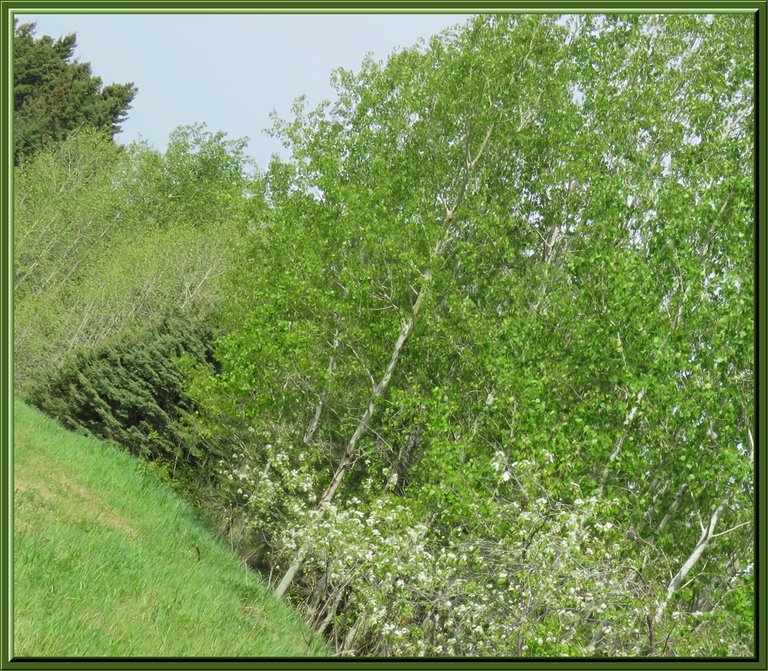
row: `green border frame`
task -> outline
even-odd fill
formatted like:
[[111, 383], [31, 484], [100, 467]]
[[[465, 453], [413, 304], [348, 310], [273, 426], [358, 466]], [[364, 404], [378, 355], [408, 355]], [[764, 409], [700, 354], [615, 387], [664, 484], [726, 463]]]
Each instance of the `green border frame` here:
[[[768, 231], [766, 193], [768, 189], [768, 120], [766, 96], [766, 73], [768, 69], [768, 0], [647, 0], [639, 3], [628, 0], [486, 0], [473, 4], [467, 0], [375, 0], [363, 4], [364, 0], [159, 0], [0, 0], [0, 155], [3, 160], [0, 169], [0, 348], [0, 421], [2, 444], [0, 455], [0, 651], [0, 669], [247, 669], [332, 669], [338, 667], [361, 669], [640, 669], [725, 669], [768, 670], [767, 641], [768, 635], [766, 537], [768, 461], [766, 411], [766, 383], [768, 379], [766, 332]], [[12, 58], [13, 14], [18, 13], [279, 13], [291, 14], [318, 13], [412, 13], [473, 14], [494, 11], [511, 11], [523, 13], [695, 13], [750, 13], [755, 17], [756, 69], [755, 104], [756, 116], [755, 159], [756, 211], [755, 251], [756, 275], [755, 334], [756, 506], [756, 657], [744, 660], [724, 659], [544, 659], [514, 660], [501, 658], [383, 659], [307, 658], [303, 659], [191, 658], [12, 658], [12, 573], [13, 366], [12, 221]]]

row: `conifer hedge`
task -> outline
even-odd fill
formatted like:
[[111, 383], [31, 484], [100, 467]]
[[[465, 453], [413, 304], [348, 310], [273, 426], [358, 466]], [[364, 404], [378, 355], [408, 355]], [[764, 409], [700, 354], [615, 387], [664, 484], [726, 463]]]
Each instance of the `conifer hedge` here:
[[213, 365], [211, 329], [198, 320], [174, 313], [138, 334], [125, 333], [107, 341], [94, 349], [76, 351], [66, 359], [61, 366], [49, 372], [30, 388], [28, 401], [72, 430], [117, 443], [133, 453], [150, 461], [160, 460], [187, 467], [192, 466], [203, 456], [185, 420], [194, 407], [184, 388], [184, 362], [194, 361]]

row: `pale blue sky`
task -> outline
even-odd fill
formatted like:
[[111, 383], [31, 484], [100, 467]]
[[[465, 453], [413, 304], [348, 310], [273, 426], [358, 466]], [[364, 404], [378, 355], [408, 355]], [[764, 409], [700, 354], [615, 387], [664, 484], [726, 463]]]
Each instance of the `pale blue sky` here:
[[141, 137], [160, 150], [165, 148], [169, 133], [179, 125], [205, 122], [211, 131], [225, 131], [231, 138], [251, 137], [248, 150], [262, 169], [273, 152], [283, 153], [280, 143], [261, 132], [271, 125], [269, 114], [274, 108], [281, 117], [288, 117], [293, 99], [304, 93], [312, 106], [334, 95], [329, 83], [330, 71], [340, 66], [357, 70], [368, 51], [377, 59], [386, 58], [395, 48], [407, 46], [466, 19], [466, 15], [448, 14], [130, 14], [42, 14], [17, 16], [23, 22], [37, 22], [36, 34], [56, 37], [75, 32], [77, 36], [76, 58], [91, 63], [94, 74], [100, 76], [105, 83], [134, 81], [139, 90], [118, 141], [125, 143]]

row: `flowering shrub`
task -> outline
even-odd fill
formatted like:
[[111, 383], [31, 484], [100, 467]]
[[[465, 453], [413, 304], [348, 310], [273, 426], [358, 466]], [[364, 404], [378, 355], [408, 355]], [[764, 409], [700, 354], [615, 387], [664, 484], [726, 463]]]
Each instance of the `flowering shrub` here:
[[[661, 640], [665, 655], [713, 649], [705, 642], [711, 615], [673, 611], [654, 628], [650, 624], [654, 607], [663, 595], [663, 583], [643, 576], [643, 568], [655, 554], [655, 547], [628, 556], [620, 523], [621, 501], [593, 496], [564, 503], [541, 496], [525, 507], [519, 500], [526, 489], [537, 490], [535, 467], [532, 462], [515, 464], [514, 491], [508, 469], [498, 468], [492, 516], [484, 518], [483, 533], [470, 535], [458, 529], [446, 535], [427, 518], [420, 518], [406, 497], [379, 491], [370, 479], [360, 488], [369, 498], [352, 497], [319, 510], [305, 504], [314, 502], [319, 480], [306, 467], [309, 457], [298, 455], [294, 466], [285, 452], [268, 443], [258, 451], [263, 460], [260, 469], [250, 466], [246, 452], [237, 453], [239, 469], [226, 471], [233, 492], [251, 516], [251, 523], [272, 537], [272, 561], [277, 572], [306, 547], [302, 576], [290, 594], [306, 608], [310, 621], [343, 655], [388, 656], [606, 656], [647, 654]], [[748, 638], [740, 644], [731, 643], [730, 653], [747, 654]]]

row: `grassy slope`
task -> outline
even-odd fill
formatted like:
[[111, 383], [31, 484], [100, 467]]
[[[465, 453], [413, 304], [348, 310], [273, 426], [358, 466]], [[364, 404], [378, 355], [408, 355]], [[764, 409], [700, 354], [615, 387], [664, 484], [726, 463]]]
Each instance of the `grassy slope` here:
[[195, 519], [188, 507], [163, 485], [138, 471], [136, 459], [110, 445], [73, 434], [18, 400], [15, 405], [14, 654], [18, 656], [276, 656], [329, 654], [321, 641], [308, 642], [310, 636], [291, 607], [276, 600], [258, 576], [248, 572], [233, 554]]

